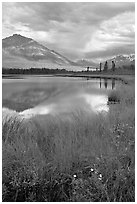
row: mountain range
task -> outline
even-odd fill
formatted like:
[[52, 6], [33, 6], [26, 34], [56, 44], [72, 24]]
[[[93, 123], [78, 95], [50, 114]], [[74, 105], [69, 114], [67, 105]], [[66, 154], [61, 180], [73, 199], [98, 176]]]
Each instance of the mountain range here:
[[96, 68], [98, 65], [98, 63], [95, 63], [91, 60], [84, 59], [80, 59], [76, 61], [77, 64], [81, 66], [86, 66], [84, 67], [90, 66], [94, 68]]
[[[116, 69], [117, 68], [125, 66], [135, 65], [135, 54], [131, 54], [127, 55], [118, 55], [112, 58], [107, 60], [108, 64], [108, 68], [111, 68], [112, 66], [112, 61], [114, 61], [116, 65]], [[106, 62], [101, 63], [104, 65], [105, 63]]]
[[[82, 69], [87, 67], [88, 66], [92, 67], [94, 69], [98, 67], [99, 69], [99, 63], [95, 63], [91, 60], [84, 59], [80, 59], [75, 62], [74, 62], [70, 60], [66, 57], [53, 50], [52, 50], [41, 44], [30, 38], [25, 37], [20, 35], [21, 34], [12, 34], [14, 35], [3, 39], [2, 42], [2, 67], [7, 68], [31, 68], [29, 67], [37, 68], [41, 68], [45, 67], [46, 68], [64, 68], [74, 70], [82, 70]], [[135, 54], [132, 54], [128, 55], [118, 55], [112, 58], [107, 60], [108, 62], [108, 66], [110, 69], [113, 60], [116, 64], [116, 68], [120, 67], [124, 65], [131, 65], [131, 64], [135, 65]], [[102, 63], [102, 67], [104, 66], [105, 62], [104, 60]]]
[[[127, 55], [118, 55], [109, 59], [107, 59], [103, 61], [101, 61], [102, 65], [103, 68], [106, 61], [108, 62], [108, 68], [110, 69], [112, 66], [112, 61], [114, 61], [116, 65], [116, 69], [117, 68], [124, 66], [126, 66], [130, 65], [128, 66], [132, 65], [130, 64], [135, 65], [135, 54], [131, 54]], [[92, 69], [96, 68], [99, 68], [99, 63], [96, 63], [91, 60], [83, 59], [79, 60], [76, 61], [78, 65], [79, 63], [79, 65], [87, 67], [88, 66], [94, 68]]]
[[15, 68], [25, 68], [36, 67], [38, 68], [45, 67], [50, 65], [50, 67], [54, 68], [55, 65], [69, 65], [73, 66], [78, 65], [62, 55], [53, 50], [51, 50], [30, 38], [27, 38], [18, 34], [13, 34], [13, 36], [8, 37], [2, 40], [2, 58], [3, 62], [2, 63], [3, 67], [10, 68], [8, 67]]

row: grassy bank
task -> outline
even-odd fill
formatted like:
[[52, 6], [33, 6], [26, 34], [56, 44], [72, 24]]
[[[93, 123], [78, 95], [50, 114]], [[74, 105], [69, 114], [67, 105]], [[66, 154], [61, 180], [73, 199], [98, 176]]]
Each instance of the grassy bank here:
[[62, 114], [53, 116], [39, 116], [29, 119], [24, 119], [17, 113], [3, 108], [2, 128], [3, 152], [3, 173], [2, 177], [3, 183], [3, 201], [76, 201], [88, 201], [119, 201], [123, 202], [135, 200], [135, 193], [134, 162], [135, 154], [134, 149], [135, 117], [135, 112], [134, 102], [135, 98], [134, 83], [127, 85], [123, 85], [120, 91], [109, 93], [114, 97], [119, 99], [119, 103], [110, 106], [110, 110], [108, 115], [100, 114], [93, 117], [88, 113], [81, 110], [76, 110], [67, 115]]
[[57, 74], [54, 76], [70, 77], [78, 77], [89, 78], [93, 79], [91, 78], [102, 78], [119, 80], [123, 82], [125, 84], [133, 84], [135, 80], [135, 74], [123, 74], [110, 72], [109, 74], [109, 72], [107, 73], [101, 72], [103, 73], [98, 72], [97, 74], [96, 72], [94, 73], [95, 72], [89, 73], [91, 72], [87, 73], [85, 72], [83, 73], [67, 74]]

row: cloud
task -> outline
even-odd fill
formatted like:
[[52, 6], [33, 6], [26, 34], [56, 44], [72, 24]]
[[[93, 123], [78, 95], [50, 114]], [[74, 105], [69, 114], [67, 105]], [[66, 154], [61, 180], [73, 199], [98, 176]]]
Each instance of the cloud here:
[[[132, 12], [125, 12], [125, 13], [118, 15], [106, 21], [102, 22], [102, 23], [98, 29], [92, 34], [91, 39], [86, 45], [85, 48], [85, 53], [89, 53], [85, 55], [87, 56], [89, 55], [91, 56], [98, 57], [99, 53], [104, 53], [104, 57], [105, 56], [107, 52], [109, 55], [109, 52], [114, 54], [115, 53], [122, 50], [125, 52], [123, 49], [123, 47], [125, 48], [131, 46], [131, 51], [134, 52], [135, 36], [135, 29], [134, 24], [135, 14]], [[115, 51], [115, 52], [113, 51], [114, 49]]]
[[82, 57], [87, 56], [92, 54], [94, 57], [97, 52], [106, 52], [107, 48], [109, 50], [113, 46], [116, 50], [116, 47], [134, 45], [134, 29], [135, 21], [134, 17], [135, 3], [112, 3], [106, 2], [103, 3], [97, 2], [40, 2], [2, 2], [2, 18], [3, 22], [2, 27], [3, 37], [6, 37], [15, 33], [19, 33], [27, 37], [30, 37], [52, 49], [53, 49], [73, 59]]
[[134, 45], [121, 45], [123, 46], [119, 45], [121, 46], [117, 45], [112, 45], [114, 46], [110, 47], [103, 51], [97, 51], [85, 53], [85, 56], [83, 56], [87, 59], [94, 59], [95, 62], [98, 62], [103, 61], [116, 55], [121, 54], [130, 54], [134, 53], [135, 47]]

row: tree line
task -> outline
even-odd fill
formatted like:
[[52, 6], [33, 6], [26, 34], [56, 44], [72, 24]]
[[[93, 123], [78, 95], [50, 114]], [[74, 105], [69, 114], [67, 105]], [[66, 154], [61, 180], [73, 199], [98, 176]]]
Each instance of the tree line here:
[[2, 74], [32, 74], [30, 75], [35, 74], [56, 74], [69, 73], [73, 73], [73, 71], [69, 71], [65, 69], [57, 69], [59, 68], [55, 69], [41, 68], [33, 68], [27, 69], [11, 68], [7, 69], [9, 68], [3, 68], [2, 70]]
[[112, 67], [113, 68], [109, 69], [108, 68], [107, 60], [104, 66], [104, 69], [102, 69], [102, 63], [100, 63], [100, 67], [98, 70], [96, 67], [95, 71], [89, 69], [91, 68], [89, 67], [88, 66], [86, 70], [78, 71], [72, 71], [71, 69], [71, 71], [64, 69], [60, 69], [56, 68], [58, 69], [41, 68], [32, 68], [28, 69], [14, 68], [2, 68], [2, 72], [3, 76], [5, 74], [9, 75], [7, 74], [19, 74], [24, 75], [22, 74], [28, 75], [26, 74], [35, 75], [39, 75], [62, 74], [66, 74], [83, 73], [87, 72], [89, 73], [106, 72], [104, 73], [112, 71], [113, 72], [117, 71], [115, 72], [117, 72], [121, 70], [125, 71], [127, 70], [131, 71], [135, 71], [135, 65], [129, 65], [120, 67], [116, 69], [115, 66], [114, 62], [112, 60]]

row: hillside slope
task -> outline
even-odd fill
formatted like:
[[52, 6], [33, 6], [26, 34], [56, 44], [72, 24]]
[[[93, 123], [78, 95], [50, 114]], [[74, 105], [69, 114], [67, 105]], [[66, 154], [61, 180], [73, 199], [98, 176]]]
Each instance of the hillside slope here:
[[17, 34], [13, 34], [15, 35], [6, 38], [2, 40], [2, 57], [3, 63], [2, 61], [2, 66], [8, 68], [12, 67], [13, 68], [26, 68], [35, 67], [39, 68], [49, 66], [47, 67], [51, 66], [53, 69], [55, 65], [77, 65], [77, 64], [71, 61], [62, 55], [54, 51], [49, 49], [30, 38], [27, 38], [23, 36]]

